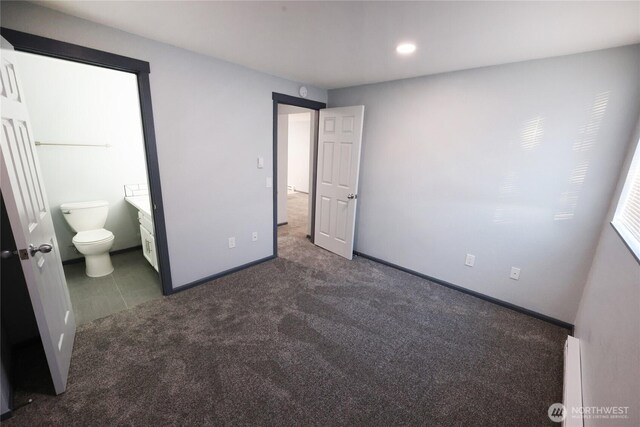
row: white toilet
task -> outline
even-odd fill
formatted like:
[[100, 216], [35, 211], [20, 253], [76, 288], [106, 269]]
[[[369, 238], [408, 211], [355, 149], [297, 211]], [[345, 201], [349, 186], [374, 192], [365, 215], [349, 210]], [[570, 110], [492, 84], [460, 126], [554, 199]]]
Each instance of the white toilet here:
[[114, 271], [109, 252], [114, 242], [114, 236], [112, 232], [103, 228], [107, 218], [109, 207], [107, 201], [90, 201], [88, 202], [66, 203], [60, 206], [61, 210], [66, 221], [77, 234], [73, 237], [72, 242], [79, 252], [85, 256], [87, 277], [99, 277], [108, 275]]

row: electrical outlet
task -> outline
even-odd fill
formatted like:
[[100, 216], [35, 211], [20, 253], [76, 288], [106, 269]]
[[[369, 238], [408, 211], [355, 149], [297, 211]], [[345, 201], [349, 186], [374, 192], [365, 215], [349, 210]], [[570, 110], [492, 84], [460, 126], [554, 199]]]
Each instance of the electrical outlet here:
[[236, 244], [236, 242], [235, 237], [230, 237], [228, 240], [228, 244], [229, 248], [235, 248]]
[[469, 254], [466, 255], [465, 265], [471, 267], [473, 267], [475, 263], [475, 255]]
[[264, 158], [262, 157], [258, 157], [257, 162], [257, 168], [262, 169], [264, 166]]
[[258, 240], [258, 232], [253, 232], [252, 235], [252, 241], [254, 241], [254, 242]]
[[521, 270], [520, 268], [512, 267], [511, 269], [510, 278], [514, 280], [519, 280]]

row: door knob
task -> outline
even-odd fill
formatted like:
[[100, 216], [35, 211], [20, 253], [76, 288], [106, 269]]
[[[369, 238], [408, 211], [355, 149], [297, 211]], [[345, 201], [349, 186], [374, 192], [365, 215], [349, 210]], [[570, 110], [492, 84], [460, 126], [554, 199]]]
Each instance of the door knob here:
[[21, 260], [25, 260], [29, 259], [29, 256], [26, 249], [21, 249], [19, 250], [2, 250], [0, 254], [1, 259], [6, 259], [10, 258], [14, 255], [18, 255]]
[[14, 255], [15, 255], [19, 254], [17, 250], [10, 251], [12, 250], [2, 250], [1, 253], [1, 257], [2, 259], [6, 259], [10, 258]]
[[349, 199], [357, 199], [357, 195], [355, 194], [348, 194], [347, 197]]
[[38, 252], [44, 253], [48, 253], [52, 251], [53, 247], [49, 244], [42, 244], [38, 247], [35, 247], [32, 243], [29, 247], [29, 251], [31, 255], [32, 256], [33, 256]]

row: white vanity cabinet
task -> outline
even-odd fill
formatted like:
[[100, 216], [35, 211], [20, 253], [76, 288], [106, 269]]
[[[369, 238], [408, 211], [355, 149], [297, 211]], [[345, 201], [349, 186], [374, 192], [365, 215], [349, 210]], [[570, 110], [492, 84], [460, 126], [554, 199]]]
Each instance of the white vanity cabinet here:
[[153, 223], [150, 217], [148, 217], [141, 211], [139, 211], [138, 216], [140, 224], [140, 229], [143, 254], [152, 266], [158, 271], [158, 266], [154, 233]]
[[138, 210], [138, 219], [140, 226], [140, 231], [143, 254], [152, 266], [158, 271], [158, 264], [155, 240], [154, 231], [154, 226], [151, 211], [149, 196], [145, 195], [146, 196], [137, 196], [125, 197], [125, 200], [128, 202]]

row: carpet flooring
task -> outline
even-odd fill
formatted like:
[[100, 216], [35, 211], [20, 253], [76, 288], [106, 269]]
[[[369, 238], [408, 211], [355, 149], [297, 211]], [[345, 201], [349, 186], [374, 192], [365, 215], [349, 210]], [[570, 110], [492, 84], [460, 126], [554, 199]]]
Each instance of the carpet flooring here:
[[530, 426], [553, 425], [547, 416], [547, 406], [562, 399], [563, 344], [567, 330], [362, 258], [348, 261], [312, 245], [306, 238], [304, 221], [289, 217], [289, 225], [279, 228], [279, 258], [175, 295], [152, 301], [81, 326], [76, 338], [67, 392], [57, 397], [40, 391], [22, 392], [20, 399], [32, 398], [33, 402], [19, 409], [5, 425], [329, 425]]

